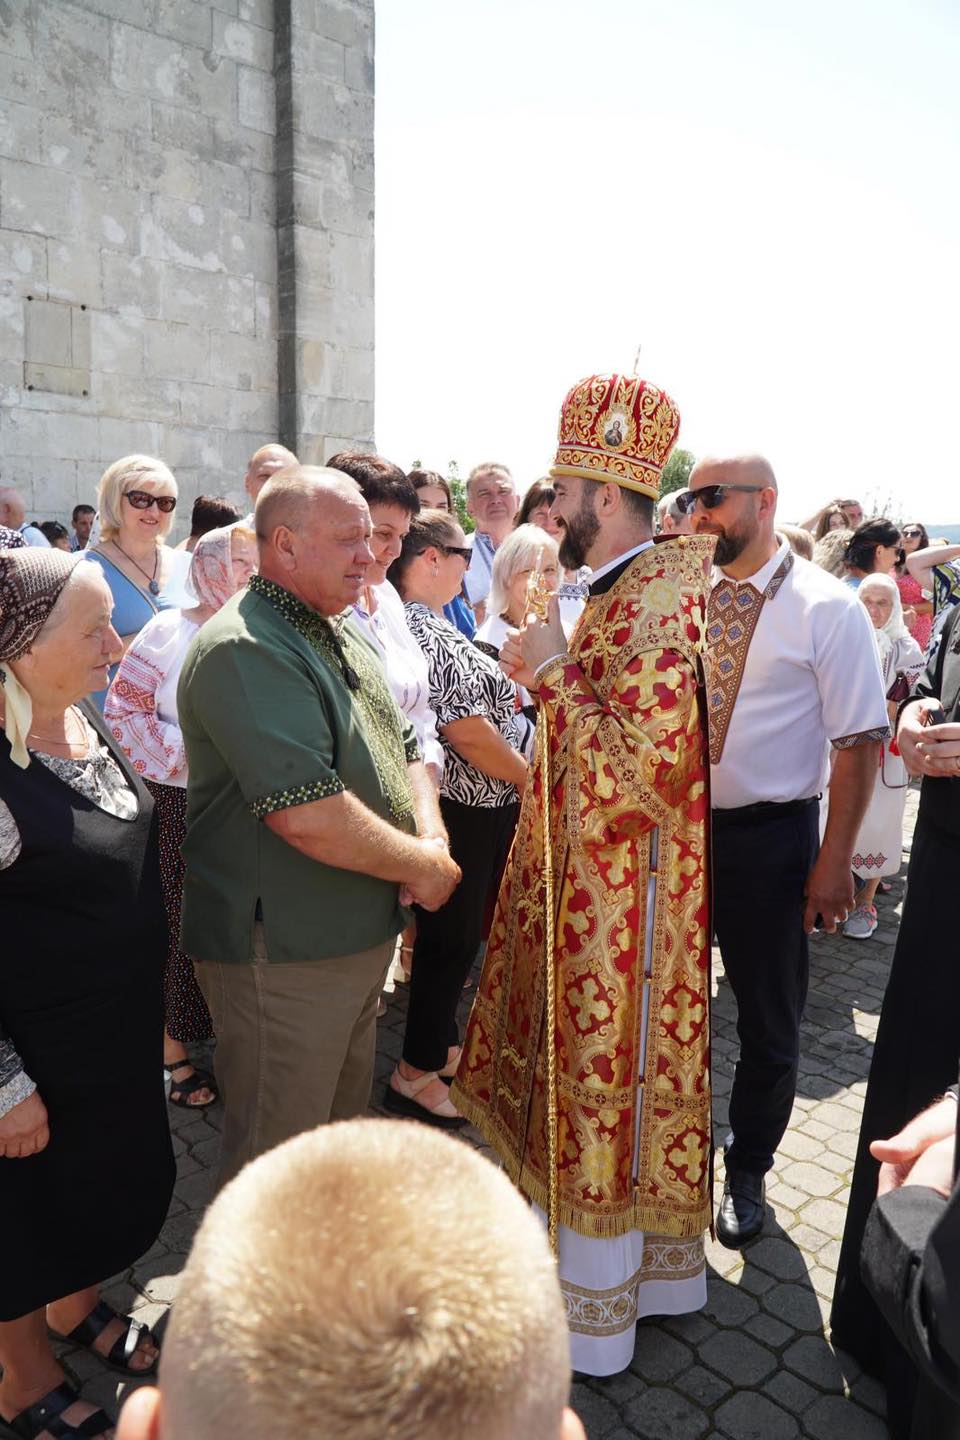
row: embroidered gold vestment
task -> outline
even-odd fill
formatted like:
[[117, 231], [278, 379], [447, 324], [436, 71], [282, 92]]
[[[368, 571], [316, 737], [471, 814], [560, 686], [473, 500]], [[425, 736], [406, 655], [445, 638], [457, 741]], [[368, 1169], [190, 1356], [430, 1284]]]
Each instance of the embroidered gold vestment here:
[[543, 777], [538, 760], [528, 784], [487, 947], [487, 954], [452, 1095], [458, 1110], [480, 1129], [523, 1192], [545, 1210], [548, 1204], [546, 1046], [550, 1038], [557, 1050], [559, 1221], [582, 1235], [604, 1238], [635, 1230], [686, 1239], [701, 1234], [710, 1224], [708, 765], [703, 690], [699, 680], [713, 537], [675, 536], [638, 554], [606, 593], [590, 597], [564, 657], [540, 673], [541, 724], [548, 724], [555, 901], [556, 1028], [552, 1038], [545, 1035], [547, 969], [544, 924]]

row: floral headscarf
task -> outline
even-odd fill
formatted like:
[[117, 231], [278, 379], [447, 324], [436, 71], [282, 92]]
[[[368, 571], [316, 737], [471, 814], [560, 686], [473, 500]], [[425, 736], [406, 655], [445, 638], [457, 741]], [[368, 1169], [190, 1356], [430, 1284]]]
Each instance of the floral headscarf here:
[[69, 554], [53, 547], [25, 547], [0, 553], [0, 663], [0, 681], [5, 695], [5, 714], [3, 727], [11, 748], [11, 759], [21, 768], [27, 768], [29, 761], [26, 740], [32, 721], [32, 703], [29, 695], [7, 663], [20, 659], [33, 645], [47, 621], [73, 570], [82, 558], [79, 554]]
[[237, 591], [232, 564], [231, 541], [234, 530], [249, 533], [246, 527], [239, 523], [210, 530], [199, 538], [194, 549], [186, 586], [187, 592], [198, 604], [215, 612]]

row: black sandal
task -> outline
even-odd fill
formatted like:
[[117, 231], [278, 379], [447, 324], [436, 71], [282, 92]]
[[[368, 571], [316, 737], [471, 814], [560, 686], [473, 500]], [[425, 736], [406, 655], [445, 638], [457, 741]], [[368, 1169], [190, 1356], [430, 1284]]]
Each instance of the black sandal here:
[[77, 1437], [93, 1440], [115, 1427], [116, 1423], [101, 1409], [97, 1409], [83, 1421], [75, 1425], [60, 1419], [63, 1412], [81, 1398], [75, 1388], [64, 1381], [41, 1399], [17, 1414], [11, 1421], [0, 1420], [0, 1436], [8, 1440], [34, 1440], [46, 1430], [55, 1440], [72, 1440]]
[[[188, 1057], [171, 1065], [164, 1064], [164, 1077], [170, 1079], [171, 1091], [168, 1097], [169, 1103], [180, 1107], [198, 1111], [211, 1107], [219, 1098], [219, 1092], [213, 1075], [197, 1067]], [[189, 1097], [203, 1088], [212, 1091], [212, 1098], [201, 1104], [189, 1104]], [[193, 1068], [195, 1073], [183, 1082], [176, 1082], [173, 1076], [176, 1071], [188, 1067]], [[176, 1098], [172, 1091], [178, 1092]]]
[[[100, 1300], [86, 1318], [65, 1336], [50, 1330], [50, 1335], [56, 1340], [76, 1344], [90, 1351], [105, 1365], [123, 1375], [134, 1378], [148, 1378], [155, 1374], [158, 1362], [156, 1357], [152, 1364], [144, 1367], [133, 1367], [130, 1363], [143, 1337], [149, 1338], [159, 1349], [157, 1340], [149, 1326], [130, 1317], [119, 1315], [106, 1301]], [[127, 1327], [106, 1355], [93, 1344], [112, 1320], [121, 1320]]]

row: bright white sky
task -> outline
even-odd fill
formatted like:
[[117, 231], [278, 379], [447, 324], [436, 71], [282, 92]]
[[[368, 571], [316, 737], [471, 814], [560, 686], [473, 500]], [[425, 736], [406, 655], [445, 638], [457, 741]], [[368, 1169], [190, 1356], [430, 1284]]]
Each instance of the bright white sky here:
[[640, 342], [640, 372], [675, 396], [683, 418], [679, 442], [698, 455], [759, 450], [769, 456], [780, 478], [783, 518], [797, 518], [840, 492], [882, 502], [931, 523], [960, 520], [958, 345], [960, 334], [960, 9], [954, 0], [806, 0], [803, 5], [736, 0], [377, 0], [377, 444], [392, 459], [443, 470], [455, 458], [463, 474], [480, 459], [504, 459], [524, 489], [551, 461], [560, 401], [570, 385], [590, 372], [631, 368]]

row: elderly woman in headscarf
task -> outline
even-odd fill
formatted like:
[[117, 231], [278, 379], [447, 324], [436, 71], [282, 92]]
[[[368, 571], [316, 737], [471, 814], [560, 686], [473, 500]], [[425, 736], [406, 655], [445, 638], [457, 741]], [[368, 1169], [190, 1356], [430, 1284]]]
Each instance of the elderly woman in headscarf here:
[[[869, 939], [879, 924], [874, 900], [883, 877], [898, 874], [902, 857], [902, 831], [908, 775], [894, 739], [883, 744], [872, 796], [860, 828], [853, 856], [853, 870], [861, 883], [855, 907], [841, 929], [848, 938]], [[923, 668], [924, 654], [905, 626], [899, 589], [890, 575], [876, 573], [862, 579], [857, 594], [871, 618], [883, 673], [892, 726], [895, 730], [896, 711], [916, 685]]]
[[171, 1104], [203, 1109], [218, 1099], [214, 1078], [188, 1060], [185, 1043], [206, 1040], [213, 1034], [212, 1020], [194, 975], [192, 964], [179, 945], [183, 874], [182, 846], [186, 827], [187, 764], [177, 710], [177, 686], [187, 649], [200, 628], [238, 590], [243, 588], [256, 568], [256, 535], [241, 522], [209, 531], [198, 539], [192, 554], [187, 590], [196, 603], [188, 608], [163, 610], [151, 618], [130, 645], [107, 695], [103, 714], [114, 736], [153, 796], [159, 821], [160, 866], [170, 937], [165, 976], [164, 1068]]
[[147, 1328], [118, 1315], [99, 1299], [99, 1283], [128, 1267], [154, 1243], [167, 1212], [175, 1175], [164, 1102], [158, 1078], [166, 926], [161, 893], [153, 801], [86, 696], [105, 687], [107, 669], [123, 649], [111, 622], [112, 598], [101, 569], [82, 557], [49, 547], [0, 552], [0, 909], [4, 923], [0, 1005], [0, 1435], [104, 1435], [114, 1421], [77, 1397], [50, 1349], [47, 1326], [127, 1375], [142, 1376], [156, 1367], [157, 1345]]

